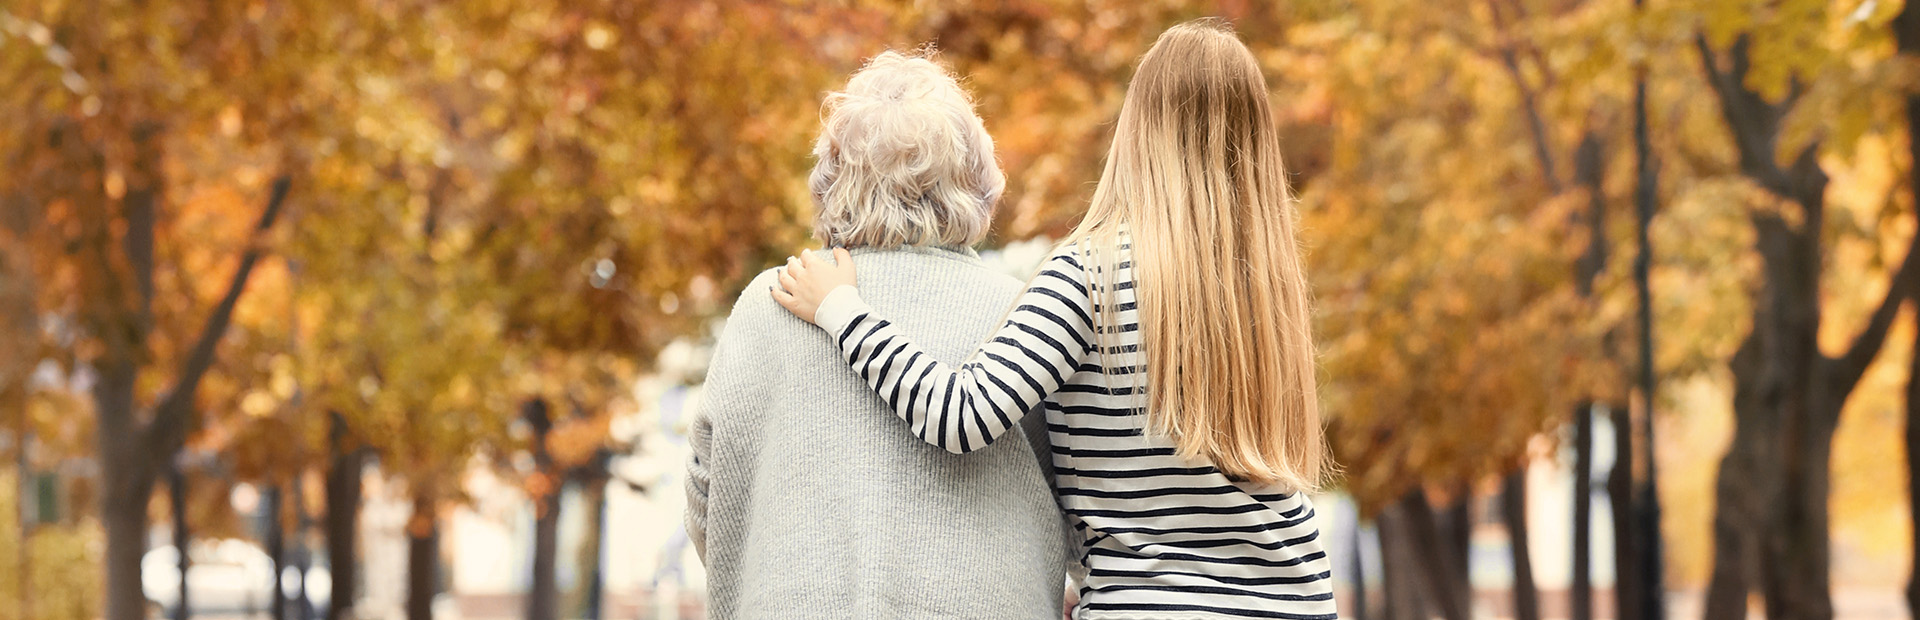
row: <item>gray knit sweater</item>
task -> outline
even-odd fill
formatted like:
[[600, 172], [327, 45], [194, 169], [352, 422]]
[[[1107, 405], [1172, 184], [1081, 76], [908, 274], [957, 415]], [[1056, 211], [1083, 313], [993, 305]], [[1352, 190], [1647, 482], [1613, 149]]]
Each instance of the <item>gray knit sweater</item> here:
[[[771, 270], [758, 276], [743, 292], [719, 340], [690, 436], [694, 451], [689, 467], [687, 530], [709, 571], [709, 617], [719, 620], [773, 618], [999, 618], [1059, 618], [1066, 552], [1060, 514], [1039, 454], [1047, 454], [1043, 428], [1027, 428], [1029, 441], [1004, 441], [961, 457], [919, 441], [844, 361], [826, 333], [784, 311], [767, 294], [776, 279]], [[908, 249], [889, 251], [854, 251], [863, 299], [896, 320], [931, 356], [957, 364], [986, 338], [1021, 289], [1021, 282], [990, 270], [970, 251]]]

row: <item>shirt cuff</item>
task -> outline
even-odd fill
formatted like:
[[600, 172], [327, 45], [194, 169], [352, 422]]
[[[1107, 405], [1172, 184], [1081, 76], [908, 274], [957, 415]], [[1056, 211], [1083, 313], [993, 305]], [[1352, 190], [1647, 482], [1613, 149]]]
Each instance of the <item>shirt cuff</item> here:
[[815, 312], [814, 320], [815, 324], [831, 333], [838, 333], [860, 315], [869, 311], [869, 307], [860, 297], [855, 286], [841, 285], [829, 292]]

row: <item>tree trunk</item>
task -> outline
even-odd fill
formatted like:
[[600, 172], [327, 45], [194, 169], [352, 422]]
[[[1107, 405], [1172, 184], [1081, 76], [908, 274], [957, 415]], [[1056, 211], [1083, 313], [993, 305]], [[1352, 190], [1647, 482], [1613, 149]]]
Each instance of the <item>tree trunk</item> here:
[[292, 547], [289, 551], [291, 568], [295, 575], [295, 590], [288, 600], [292, 607], [290, 615], [294, 620], [313, 620], [314, 611], [306, 582], [310, 575], [311, 559], [310, 539], [311, 523], [308, 517], [301, 474], [295, 474], [287, 489], [287, 496], [293, 523]]
[[557, 532], [559, 521], [559, 501], [563, 490], [557, 487], [545, 497], [535, 500], [537, 513], [534, 530], [534, 554], [532, 560], [532, 581], [529, 592], [527, 620], [553, 620], [557, 619], [558, 601], [557, 568]]
[[585, 620], [601, 620], [604, 584], [602, 573], [607, 502], [606, 496], [608, 481], [606, 477], [596, 475], [587, 480], [583, 486], [588, 504], [593, 509], [593, 516], [589, 524], [589, 530], [581, 542], [580, 573], [587, 576], [579, 617]]
[[[144, 424], [135, 418], [140, 362], [146, 357], [153, 291], [155, 219], [162, 188], [160, 130], [154, 125], [136, 127], [127, 192], [121, 202], [123, 217], [119, 251], [135, 297], [127, 301], [110, 292], [101, 310], [88, 319], [88, 332], [101, 341], [105, 352], [92, 362], [98, 377], [92, 391], [95, 407], [101, 517], [105, 535], [103, 619], [108, 620], [144, 620], [148, 615], [139, 565], [146, 551], [147, 508], [158, 473], [184, 442], [200, 381], [212, 366], [218, 344], [231, 322], [233, 312], [263, 251], [256, 247], [244, 251], [223, 295], [205, 321], [167, 391], [151, 408], [151, 419]], [[290, 185], [284, 175], [273, 182], [267, 207], [254, 228], [256, 234], [269, 230], [280, 213]], [[96, 242], [89, 248], [97, 254], [96, 274], [111, 283], [121, 275], [107, 242]], [[64, 136], [56, 140], [79, 140]]]
[[434, 500], [429, 492], [422, 489], [415, 491], [413, 513], [408, 526], [408, 587], [405, 607], [408, 620], [433, 620], [433, 601], [437, 593], [438, 577], [438, 526]]
[[1615, 574], [1614, 587], [1616, 617], [1620, 620], [1638, 620], [1640, 609], [1637, 596], [1637, 581], [1634, 576], [1638, 564], [1635, 552], [1632, 502], [1633, 484], [1633, 435], [1630, 409], [1622, 407], [1611, 410], [1610, 421], [1614, 438], [1614, 459], [1607, 483], [1614, 537]]
[[1761, 405], [1757, 377], [1765, 361], [1760, 359], [1758, 337], [1751, 334], [1737, 351], [1730, 365], [1735, 379], [1735, 435], [1720, 463], [1715, 494], [1713, 570], [1706, 594], [1704, 614], [1707, 620], [1744, 620], [1747, 616], [1747, 596], [1759, 581], [1761, 531], [1771, 528], [1772, 476], [1766, 470], [1778, 463], [1778, 452], [1775, 448], [1775, 410]]
[[1768, 617], [1783, 620], [1826, 620], [1831, 618], [1827, 506], [1831, 443], [1843, 394], [1820, 376], [1823, 359], [1816, 350], [1819, 255], [1817, 234], [1794, 230], [1781, 222], [1763, 222], [1758, 228], [1771, 291], [1764, 297], [1753, 331], [1734, 358], [1736, 434], [1718, 474], [1715, 525], [1715, 567], [1707, 598], [1708, 620], [1735, 620], [1746, 617], [1746, 595], [1758, 585], [1766, 596]]
[[1463, 486], [1450, 507], [1440, 516], [1439, 520], [1448, 542], [1442, 548], [1448, 568], [1445, 574], [1449, 579], [1448, 585], [1454, 592], [1454, 599], [1460, 603], [1461, 620], [1470, 620], [1473, 613], [1473, 593], [1471, 581], [1470, 552], [1472, 525], [1470, 508], [1472, 497], [1469, 491]]
[[1457, 574], [1460, 562], [1454, 558], [1450, 548], [1454, 545], [1444, 536], [1438, 517], [1422, 491], [1416, 488], [1403, 497], [1400, 503], [1405, 521], [1405, 540], [1411, 544], [1410, 551], [1417, 561], [1420, 598], [1427, 602], [1445, 620], [1467, 620], [1466, 602], [1460, 597], [1461, 589], [1458, 584], [1464, 577]]
[[[1914, 532], [1920, 532], [1920, 329], [1916, 329], [1914, 346], [1909, 372], [1909, 381], [1906, 387], [1906, 425], [1905, 429], [1907, 481], [1909, 496], [1910, 522]], [[1920, 561], [1916, 561], [1910, 571], [1910, 578], [1905, 592], [1911, 618], [1920, 618]], [[1912, 550], [1910, 557], [1920, 559], [1920, 535], [1911, 536]], [[1920, 108], [1909, 101], [1910, 115]]]
[[[1916, 335], [1910, 363], [1910, 374], [1906, 397], [1907, 416], [1905, 434], [1910, 513], [1913, 549], [1909, 557], [1914, 559], [1909, 582], [1905, 592], [1911, 618], [1920, 618], [1920, 329], [1916, 329]], [[1904, 104], [1908, 125], [1910, 154], [1909, 187], [1916, 200], [1920, 200], [1920, 97], [1908, 96]], [[1913, 2], [1908, 2], [1896, 18], [1895, 27], [1898, 48], [1903, 55], [1920, 54], [1920, 12], [1913, 9]]]
[[102, 467], [103, 481], [101, 512], [100, 516], [106, 540], [104, 563], [106, 582], [104, 617], [113, 620], [143, 620], [148, 617], [147, 602], [142, 588], [141, 561], [146, 551], [146, 539], [148, 527], [147, 499], [151, 497], [153, 482], [152, 476], [141, 476], [122, 471], [110, 478]]
[[264, 505], [264, 547], [272, 566], [272, 573], [269, 580], [269, 615], [274, 620], [287, 620], [287, 600], [280, 581], [286, 566], [284, 533], [282, 525], [282, 492], [278, 483], [268, 484], [263, 495]]
[[1347, 553], [1349, 557], [1351, 570], [1349, 580], [1351, 584], [1352, 620], [1368, 620], [1368, 592], [1365, 581], [1365, 574], [1363, 562], [1362, 525], [1359, 513], [1356, 509], [1348, 540]]
[[[38, 363], [37, 355], [31, 354], [39, 345], [37, 292], [32, 253], [16, 241], [16, 246], [0, 252], [0, 333], [12, 337], [0, 343], [9, 350], [24, 353], [11, 356], [0, 368], [0, 403], [13, 413], [15, 439], [16, 505], [19, 509], [17, 559], [17, 609], [19, 619], [32, 618], [31, 591], [31, 535], [35, 519], [26, 510], [29, 505], [29, 486], [34, 478], [28, 450], [33, 438], [33, 426], [28, 406], [29, 388], [26, 378], [31, 367]], [[0, 229], [14, 240], [22, 240], [35, 229], [37, 219], [24, 194], [10, 193], [0, 199]]]
[[1767, 545], [1769, 558], [1765, 561], [1768, 617], [1798, 620], [1830, 620], [1833, 615], [1830, 588], [1830, 539], [1829, 506], [1832, 442], [1841, 403], [1824, 394], [1810, 399], [1809, 414], [1796, 425], [1789, 425], [1788, 440], [1792, 442], [1785, 470], [1784, 502], [1778, 527], [1771, 531]]
[[[1575, 458], [1572, 568], [1569, 588], [1570, 620], [1592, 620], [1592, 508], [1594, 457], [1594, 402], [1583, 402], [1575, 406]], [[1585, 222], [1589, 245], [1576, 264], [1576, 289], [1583, 298], [1593, 297], [1593, 283], [1606, 264], [1609, 247], [1606, 226], [1606, 198], [1604, 190], [1604, 160], [1601, 144], [1594, 131], [1589, 128], [1576, 148], [1575, 165], [1576, 182], [1587, 191], [1588, 211]]]
[[[1642, 402], [1641, 415], [1641, 448], [1645, 461], [1637, 518], [1641, 585], [1642, 620], [1664, 620], [1664, 578], [1654, 421], [1654, 404], [1657, 393], [1653, 357], [1653, 316], [1650, 282], [1652, 254], [1649, 229], [1656, 209], [1657, 171], [1651, 144], [1647, 105], [1646, 68], [1636, 69], [1634, 104], [1634, 131], [1636, 174], [1635, 200], [1636, 204], [1638, 249], [1635, 259], [1634, 270], [1639, 308], [1639, 385]], [[1644, 0], [1635, 0], [1636, 14], [1643, 8]]]
[[331, 457], [326, 479], [326, 532], [329, 570], [332, 581], [326, 620], [347, 620], [353, 617], [352, 609], [356, 595], [358, 510], [361, 498], [362, 451], [355, 447], [349, 447], [345, 420], [338, 412], [330, 412], [329, 448]]
[[[152, 324], [155, 218], [161, 190], [160, 138], [155, 127], [147, 126], [134, 130], [133, 163], [120, 207], [124, 226], [117, 252], [127, 267], [117, 270], [111, 257], [111, 234], [92, 245], [99, 261], [92, 267], [101, 271], [108, 281], [117, 283], [120, 272], [132, 278], [131, 287], [105, 294], [104, 310], [93, 319], [90, 331], [106, 344], [104, 353], [93, 363], [99, 376], [93, 391], [97, 418], [96, 437], [99, 457], [102, 522], [105, 533], [105, 594], [104, 617], [108, 620], [144, 620], [147, 604], [142, 587], [140, 563], [146, 551], [147, 508], [157, 472], [148, 465], [163, 446], [155, 445], [145, 426], [135, 418], [137, 381]], [[86, 139], [73, 135], [74, 144], [83, 144]]]
[[[18, 513], [19, 541], [17, 548], [17, 587], [19, 619], [33, 618], [31, 578], [32, 572], [31, 552], [34, 521], [37, 516], [20, 509]], [[27, 441], [31, 438], [28, 431], [27, 410], [23, 403], [19, 410], [21, 422], [19, 434], [20, 441], [17, 445], [16, 488], [17, 508], [25, 508], [30, 495], [31, 468], [27, 455]]]
[[1514, 577], [1513, 588], [1514, 620], [1540, 620], [1539, 601], [1532, 571], [1527, 514], [1527, 468], [1523, 467], [1505, 478], [1501, 495], [1502, 513], [1509, 535]]
[[173, 459], [168, 469], [168, 482], [170, 497], [170, 508], [173, 517], [172, 530], [172, 541], [177, 553], [177, 570], [179, 577], [178, 590], [173, 620], [187, 620], [191, 615], [187, 577], [191, 565], [189, 552], [191, 541], [187, 513], [188, 488], [185, 473], [178, 460]]
[[540, 399], [530, 399], [523, 404], [522, 414], [532, 429], [532, 451], [537, 475], [544, 477], [548, 483], [546, 495], [533, 498], [536, 515], [533, 544], [532, 575], [528, 597], [527, 620], [555, 620], [557, 614], [558, 594], [556, 570], [557, 554], [557, 535], [562, 479], [554, 469], [552, 459], [546, 448], [546, 441], [553, 424], [546, 403]]
[[[1891, 280], [1880, 305], [1840, 357], [1828, 357], [1819, 351], [1822, 244], [1825, 190], [1830, 180], [1818, 164], [1819, 143], [1807, 145], [1787, 168], [1776, 161], [1782, 121], [1802, 90], [1772, 100], [1746, 87], [1752, 65], [1750, 36], [1738, 36], [1725, 57], [1700, 34], [1694, 41], [1737, 148], [1741, 173], [1798, 210], [1785, 213], [1767, 210], [1750, 214], [1763, 267], [1763, 286], [1753, 305], [1752, 329], [1733, 362], [1735, 385], [1735, 437], [1717, 475], [1714, 570], [1707, 597], [1707, 620], [1735, 620], [1745, 616], [1745, 596], [1755, 585], [1763, 589], [1770, 620], [1828, 620], [1832, 617], [1827, 508], [1832, 437], [1842, 405], [1876, 355], [1901, 304], [1913, 291], [1920, 269], [1912, 244]], [[1903, 56], [1920, 52], [1920, 3], [1908, 3], [1894, 21], [1898, 49]]]
[[154, 473], [138, 465], [144, 458], [144, 444], [140, 441], [132, 411], [135, 373], [131, 360], [110, 361], [102, 365], [94, 392], [99, 425], [96, 430], [97, 452], [100, 456], [100, 516], [105, 536], [104, 569], [104, 617], [108, 620], [144, 620], [147, 616], [147, 604], [142, 588], [141, 561], [147, 549], [148, 503], [154, 483]]
[[1576, 407], [1575, 422], [1574, 507], [1573, 511], [1572, 554], [1573, 564], [1569, 586], [1570, 620], [1592, 620], [1591, 540], [1592, 520], [1593, 422], [1594, 411], [1592, 403], [1584, 403]]
[[1419, 559], [1415, 549], [1416, 538], [1410, 530], [1405, 500], [1383, 510], [1376, 519], [1380, 541], [1382, 576], [1381, 586], [1385, 620], [1426, 620], [1430, 617], [1421, 598], [1421, 571], [1417, 566]]

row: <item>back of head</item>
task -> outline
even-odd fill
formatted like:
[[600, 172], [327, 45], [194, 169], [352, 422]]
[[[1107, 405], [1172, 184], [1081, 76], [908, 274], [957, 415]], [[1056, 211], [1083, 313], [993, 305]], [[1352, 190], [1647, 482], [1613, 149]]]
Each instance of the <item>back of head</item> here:
[[[1265, 81], [1256, 59], [1223, 21], [1204, 20], [1180, 24], [1165, 32], [1143, 58], [1130, 85], [1100, 183], [1076, 238], [1087, 242], [1097, 261], [1118, 247], [1120, 233], [1131, 236], [1143, 353], [1146, 357], [1146, 407], [1154, 429], [1173, 438], [1184, 455], [1207, 455], [1227, 475], [1299, 489], [1315, 489], [1323, 475], [1325, 452], [1317, 400], [1307, 285], [1296, 237], [1296, 212], [1286, 181]], [[1113, 318], [1096, 312], [1096, 322], [1106, 325]]]
[[1006, 181], [994, 155], [994, 144], [960, 83], [926, 51], [914, 56], [891, 51], [880, 53], [854, 74], [844, 90], [829, 94], [823, 107], [824, 127], [813, 148], [816, 162], [808, 183], [817, 209], [815, 237], [831, 246], [891, 248], [906, 245], [968, 247], [983, 239]]

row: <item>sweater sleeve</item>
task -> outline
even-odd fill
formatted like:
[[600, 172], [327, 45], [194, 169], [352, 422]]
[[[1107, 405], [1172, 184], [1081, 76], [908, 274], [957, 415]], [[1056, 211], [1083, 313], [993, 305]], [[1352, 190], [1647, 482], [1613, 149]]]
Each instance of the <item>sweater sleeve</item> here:
[[1081, 262], [1069, 246], [1047, 259], [1002, 326], [958, 369], [935, 360], [895, 325], [874, 313], [850, 288], [835, 291], [818, 315], [852, 369], [908, 423], [912, 432], [924, 441], [958, 455], [982, 448], [1018, 425], [1019, 420], [1060, 387], [1092, 350], [1093, 332], [1087, 281]]
[[689, 538], [702, 562], [706, 562], [706, 540], [709, 492], [712, 472], [709, 467], [712, 451], [712, 426], [710, 418], [703, 414], [695, 415], [689, 435], [691, 451], [687, 466], [688, 472], [686, 488], [687, 499], [684, 525]]

